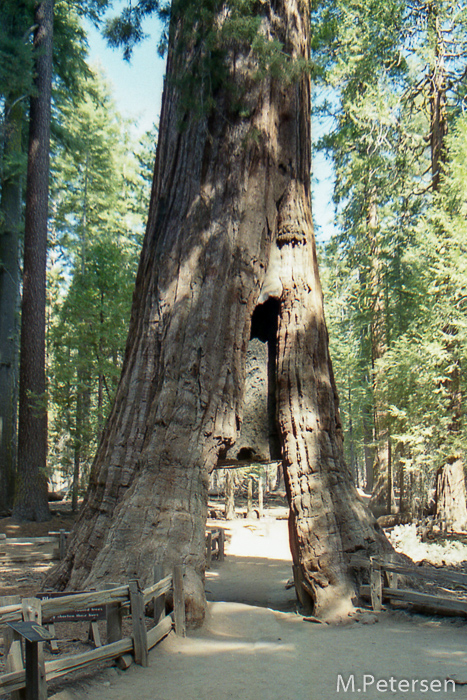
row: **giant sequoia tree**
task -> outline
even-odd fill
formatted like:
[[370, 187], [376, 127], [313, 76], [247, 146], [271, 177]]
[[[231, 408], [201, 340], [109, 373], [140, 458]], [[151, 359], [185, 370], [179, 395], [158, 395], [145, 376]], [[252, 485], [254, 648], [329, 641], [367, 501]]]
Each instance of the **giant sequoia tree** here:
[[28, 165], [27, 174], [23, 267], [23, 277], [18, 432], [18, 470], [13, 515], [18, 519], [43, 521], [50, 518], [47, 497], [46, 465], [47, 443], [46, 379], [45, 364], [45, 330], [48, 194], [53, 43], [54, 0], [45, 0], [36, 4], [34, 17], [35, 23], [34, 43], [35, 61], [34, 93], [30, 99]]
[[204, 618], [204, 547], [208, 473], [233, 446], [242, 422], [245, 361], [255, 309], [274, 341], [269, 348], [275, 355], [276, 417], [290, 507], [290, 537], [299, 596], [321, 615], [331, 615], [354, 594], [347, 558], [354, 550], [374, 550], [386, 546], [356, 494], [343, 455], [337, 395], [329, 355], [310, 209], [310, 80], [307, 72], [309, 29], [307, 4], [293, 0], [251, 3], [220, 3], [200, 8], [190, 1], [173, 7], [167, 70], [149, 218], [138, 272], [124, 366], [115, 401], [93, 465], [90, 487], [65, 560], [47, 581], [59, 587], [77, 588], [101, 581], [138, 576], [145, 584], [151, 579], [154, 562], [185, 564], [188, 616], [193, 625]]

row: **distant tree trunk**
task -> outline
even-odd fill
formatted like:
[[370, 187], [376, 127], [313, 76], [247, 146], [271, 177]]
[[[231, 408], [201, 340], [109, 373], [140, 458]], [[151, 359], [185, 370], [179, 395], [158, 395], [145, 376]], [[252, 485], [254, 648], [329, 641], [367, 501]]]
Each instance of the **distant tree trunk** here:
[[235, 496], [233, 476], [231, 470], [226, 470], [225, 487], [225, 516], [226, 520], [231, 520], [235, 519]]
[[[144, 584], [152, 582], [153, 563], [185, 564], [188, 620], [199, 625], [205, 610], [204, 577], [208, 473], [233, 445], [241, 426], [247, 352], [253, 315], [272, 253], [280, 262], [281, 290], [276, 290], [277, 352], [276, 370], [278, 426], [291, 511], [290, 528], [293, 557], [306, 594], [318, 614], [331, 615], [348, 606], [356, 588], [348, 570], [348, 556], [355, 551], [375, 551], [388, 545], [374, 527], [374, 521], [359, 501], [343, 456], [342, 436], [335, 385], [329, 355], [310, 210], [310, 82], [306, 75], [289, 84], [270, 78], [253, 80], [256, 63], [247, 46], [233, 52], [229, 78], [215, 95], [215, 108], [199, 120], [182, 108], [174, 77], [186, 68], [187, 52], [177, 52], [170, 46], [149, 219], [138, 272], [124, 366], [115, 401], [92, 470], [90, 487], [64, 562], [48, 577], [48, 585], [75, 587], [138, 576]], [[277, 38], [291, 57], [308, 57], [309, 25], [296, 0], [281, 0], [273, 5], [261, 4], [264, 35]], [[241, 111], [235, 108], [232, 88], [243, 94]]]
[[350, 469], [354, 483], [358, 488], [359, 484], [359, 473], [358, 464], [355, 455], [355, 448], [353, 432], [353, 419], [352, 396], [350, 378], [349, 374], [348, 381], [348, 428], [350, 447], [349, 446]]
[[467, 529], [466, 493], [463, 460], [454, 458], [438, 469], [436, 480], [436, 509], [435, 518], [439, 523], [443, 530], [452, 531], [463, 531]]
[[5, 103], [3, 158], [0, 211], [0, 221], [4, 220], [0, 229], [0, 516], [9, 514], [13, 506], [15, 477], [17, 457], [17, 442], [16, 425], [17, 403], [19, 333], [20, 264], [19, 259], [22, 199], [21, 177], [18, 172], [9, 172], [8, 159], [18, 157], [22, 152], [21, 139], [23, 113], [21, 96], [15, 95]]
[[429, 25], [435, 38], [435, 56], [433, 66], [428, 77], [429, 89], [430, 119], [430, 138], [432, 185], [434, 192], [439, 189], [442, 163], [445, 159], [445, 141], [448, 131], [446, 90], [447, 90], [447, 78], [445, 62], [446, 45], [438, 12], [437, 3], [426, 4]]
[[450, 370], [444, 382], [444, 388], [450, 399], [449, 406], [451, 418], [446, 439], [453, 442], [452, 453], [438, 471], [436, 478], [435, 505], [435, 519], [443, 530], [467, 530], [467, 517], [466, 494], [464, 474], [464, 463], [459, 445], [459, 438], [461, 433], [463, 412], [462, 408], [461, 369], [457, 328], [450, 326], [443, 329], [446, 339], [446, 349], [448, 353], [450, 362]]
[[[443, 35], [437, 5], [427, 6], [428, 19], [436, 41], [434, 62], [428, 79], [429, 87], [430, 119], [430, 138], [432, 173], [432, 188], [434, 192], [439, 190], [443, 162], [445, 161], [445, 143], [448, 130], [446, 94], [448, 79], [445, 63], [446, 45]], [[467, 511], [463, 461], [459, 452], [457, 448], [437, 472], [435, 498], [435, 519], [444, 530], [463, 530], [467, 528]], [[443, 329], [451, 369], [444, 385], [450, 398], [449, 410], [452, 417], [446, 438], [455, 438], [460, 433], [462, 425], [462, 413], [461, 370], [457, 335], [458, 329], [448, 323]]]
[[366, 483], [365, 488], [367, 493], [371, 494], [373, 490], [374, 486], [374, 417], [372, 404], [368, 398], [364, 402], [362, 414], [364, 453]]
[[34, 42], [35, 58], [35, 92], [30, 101], [28, 168], [27, 173], [23, 276], [18, 437], [18, 479], [13, 514], [16, 519], [44, 521], [50, 518], [47, 494], [46, 460], [47, 450], [47, 423], [45, 355], [46, 280], [49, 160], [52, 68], [53, 12], [53, 0], [45, 0], [36, 5]]
[[376, 199], [376, 191], [373, 187], [368, 196], [367, 233], [370, 255], [369, 289], [371, 308], [371, 360], [373, 388], [372, 386], [374, 418], [373, 483], [372, 505], [385, 507], [391, 513], [391, 505], [394, 501], [392, 480], [390, 470], [390, 442], [388, 424], [387, 402], [382, 390], [382, 378], [377, 366], [378, 361], [383, 357], [387, 349], [386, 302], [383, 285], [380, 235], [378, 231], [378, 215]]

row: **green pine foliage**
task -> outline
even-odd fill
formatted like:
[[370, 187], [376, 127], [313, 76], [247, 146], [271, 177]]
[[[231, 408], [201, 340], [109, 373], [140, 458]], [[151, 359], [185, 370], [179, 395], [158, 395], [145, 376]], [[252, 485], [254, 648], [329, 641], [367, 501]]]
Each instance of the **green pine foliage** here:
[[[339, 234], [319, 250], [332, 354], [339, 391], [348, 462], [360, 484], [365, 482], [365, 460], [389, 434], [395, 470], [409, 483], [422, 474], [429, 486], [437, 469], [448, 460], [465, 453], [467, 436], [462, 404], [465, 392], [467, 272], [467, 120], [465, 116], [467, 35], [467, 5], [449, 0], [314, 0], [309, 9], [312, 26], [311, 62], [289, 57], [286, 36], [271, 41], [261, 19], [267, 7], [258, 0], [174, 0], [139, 0], [126, 3], [119, 16], [104, 23], [110, 45], [122, 48], [127, 60], [138, 42], [145, 38], [144, 20], [155, 13], [161, 22], [160, 52], [166, 51], [170, 32], [178, 32], [174, 60], [180, 62], [178, 84], [182, 110], [203, 117], [215, 107], [219, 91], [229, 85], [230, 119], [249, 119], [248, 92], [266, 74], [283, 81], [294, 80], [307, 70], [314, 76], [314, 118], [331, 126], [316, 145], [331, 159], [335, 178], [334, 198]], [[155, 130], [136, 145], [127, 126], [117, 113], [103, 79], [88, 67], [83, 15], [98, 24], [113, 3], [109, 0], [55, 0], [55, 15], [48, 330], [50, 464], [82, 489], [117, 385], [124, 351], [131, 297], [148, 204], [156, 137]], [[0, 6], [0, 141], [4, 143], [14, 103], [25, 107], [14, 116], [27, 127], [27, 102], [32, 89], [32, 0], [5, 0]], [[0, 157], [0, 183], [24, 173], [25, 159], [24, 144]], [[248, 54], [250, 60], [242, 62], [243, 85], [230, 80], [231, 58]], [[441, 130], [435, 134], [435, 110]], [[377, 413], [380, 433], [374, 428]]]
[[[366, 5], [350, 0], [337, 0], [316, 12], [319, 31], [315, 33], [314, 49], [322, 80], [318, 110], [331, 118], [332, 129], [319, 142], [333, 161], [335, 176], [334, 197], [341, 233], [322, 249], [323, 282], [331, 344], [346, 435], [347, 460], [356, 464], [360, 484], [365, 483], [364, 451], [377, 448], [374, 417], [377, 412], [391, 438], [394, 472], [405, 475], [405, 489], [421, 476], [430, 488], [437, 469], [454, 457], [464, 456], [467, 436], [463, 411], [465, 353], [466, 225], [466, 122], [463, 112], [465, 78], [466, 6], [438, 0]], [[434, 96], [440, 98], [441, 135], [439, 139], [439, 183], [432, 169]], [[374, 338], [378, 333], [379, 351], [375, 352]], [[369, 416], [372, 428], [370, 436], [366, 427]]]
[[133, 145], [126, 126], [117, 113], [103, 79], [97, 76], [88, 81], [86, 97], [62, 112], [62, 126], [68, 135], [66, 146], [57, 142], [53, 168], [52, 219], [53, 242], [49, 279], [50, 321], [49, 332], [50, 394], [49, 414], [50, 440], [49, 462], [52, 468], [59, 468], [65, 476], [72, 477], [78, 463], [80, 470], [80, 489], [85, 488], [91, 462], [116, 389], [124, 352], [132, 293], [148, 204], [154, 147], [154, 135], [146, 135], [144, 144]]

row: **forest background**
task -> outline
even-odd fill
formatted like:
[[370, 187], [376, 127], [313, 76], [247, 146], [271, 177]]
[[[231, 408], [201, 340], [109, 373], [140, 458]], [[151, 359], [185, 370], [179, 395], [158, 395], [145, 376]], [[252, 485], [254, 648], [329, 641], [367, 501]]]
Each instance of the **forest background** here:
[[[463, 404], [465, 354], [467, 125], [464, 111], [467, 33], [465, 4], [438, 0], [395, 2], [333, 0], [312, 3], [314, 110], [317, 135], [313, 162], [319, 179], [324, 155], [332, 165], [334, 176], [334, 236], [320, 243], [320, 263], [332, 357], [340, 396], [347, 459], [357, 484], [374, 493], [373, 501], [386, 511], [421, 511], [431, 500], [437, 477], [462, 478], [466, 437]], [[47, 393], [37, 401], [46, 405], [48, 420], [48, 478], [58, 471], [70, 485], [74, 508], [85, 489], [93, 456], [117, 385], [124, 351], [133, 286], [147, 212], [156, 140], [155, 128], [138, 141], [129, 123], [119, 115], [104, 77], [88, 63], [85, 19], [105, 29], [112, 42], [129, 47], [143, 35], [136, 11], [152, 13], [156, 3], [135, 3], [125, 37], [120, 23], [104, 23], [108, 3], [102, 0], [83, 3], [55, 0], [50, 191], [49, 202], [46, 335]], [[1, 304], [8, 270], [5, 227], [12, 201], [16, 201], [16, 266], [20, 273], [24, 215], [29, 97], [34, 94], [33, 2], [3, 2], [0, 6], [0, 106], [1, 110], [0, 217]], [[16, 278], [14, 333], [0, 324], [1, 373], [9, 375], [8, 391], [0, 392], [2, 423], [0, 468], [4, 484], [15, 482], [21, 274]], [[5, 491], [1, 511], [8, 514], [14, 495], [14, 486]]]

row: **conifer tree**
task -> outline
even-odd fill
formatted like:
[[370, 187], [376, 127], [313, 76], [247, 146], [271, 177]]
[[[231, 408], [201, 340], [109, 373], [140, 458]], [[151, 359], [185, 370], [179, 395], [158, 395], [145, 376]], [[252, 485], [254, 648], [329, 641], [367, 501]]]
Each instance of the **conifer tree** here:
[[77, 587], [94, 582], [137, 575], [143, 584], [152, 577], [153, 563], [184, 564], [187, 614], [191, 624], [200, 624], [205, 612], [204, 573], [208, 474], [233, 446], [241, 425], [246, 354], [255, 312], [263, 317], [276, 357], [273, 385], [277, 402], [277, 424], [290, 508], [290, 529], [296, 588], [302, 603], [326, 618], [347, 614], [356, 585], [349, 559], [355, 551], [379, 552], [389, 546], [357, 496], [343, 458], [340, 417], [324, 317], [310, 207], [310, 139], [309, 8], [292, 0], [276, 3], [230, 3], [224, 7], [177, 1], [172, 8], [166, 81], [148, 223], [137, 276], [124, 364], [114, 403], [92, 467], [90, 485], [65, 561], [48, 578], [49, 585]]
[[23, 172], [24, 168], [23, 149], [24, 111], [31, 87], [31, 49], [28, 39], [28, 28], [33, 24], [26, 3], [3, 2], [0, 8], [0, 104], [2, 108], [2, 118], [0, 122], [1, 161], [0, 168], [0, 515], [9, 513], [13, 505], [16, 464], [16, 426], [18, 370], [20, 271], [20, 236], [22, 225]]

